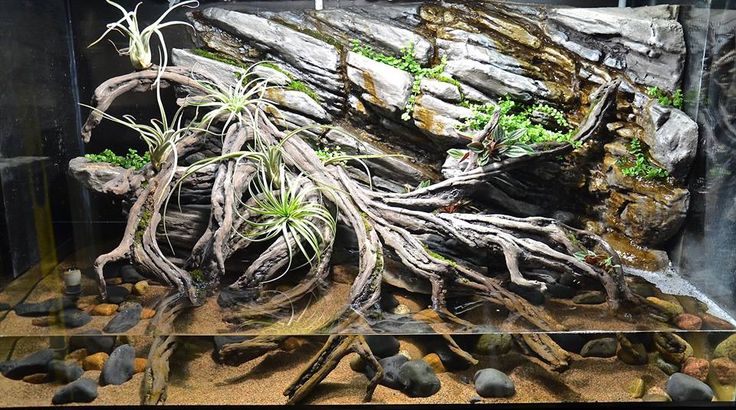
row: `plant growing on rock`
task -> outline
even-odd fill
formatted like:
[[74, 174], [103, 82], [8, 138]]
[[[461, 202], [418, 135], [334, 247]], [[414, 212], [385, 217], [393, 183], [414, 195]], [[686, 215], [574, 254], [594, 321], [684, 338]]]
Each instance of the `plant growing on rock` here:
[[421, 81], [425, 78], [435, 79], [459, 86], [459, 83], [448, 74], [444, 72], [447, 63], [444, 55], [441, 59], [440, 64], [430, 67], [422, 67], [420, 63], [416, 59], [414, 55], [414, 43], [410, 42], [406, 47], [402, 48], [400, 57], [394, 57], [375, 51], [371, 46], [362, 44], [357, 40], [352, 40], [351, 45], [352, 51], [374, 60], [408, 72], [413, 76], [411, 92], [401, 118], [405, 121], [409, 121], [412, 115], [417, 96], [421, 93]]
[[[344, 160], [369, 156], [334, 155], [323, 159], [298, 132], [285, 133], [277, 129], [263, 110], [265, 103], [247, 104], [239, 116], [226, 109], [210, 115], [206, 124], [223, 126], [220, 154], [183, 172], [198, 178], [182, 179], [177, 157], [213, 149], [204, 136], [211, 132], [192, 123], [170, 147], [174, 154], [160, 157], [159, 170], [144, 189], [130, 192], [136, 199], [129, 212], [125, 233], [118, 247], [94, 261], [103, 297], [106, 289], [102, 271], [108, 262], [126, 258], [178, 291], [178, 304], [200, 306], [209, 292], [227, 290], [251, 297], [228, 311], [225, 319], [236, 329], [259, 318], [274, 316], [312, 295], [329, 277], [337, 218], [355, 238], [357, 274], [342, 307], [313, 330], [331, 333], [324, 346], [285, 392], [290, 403], [301, 401], [350, 351], [360, 354], [375, 371], [365, 395], [368, 400], [381, 378], [382, 369], [364, 339], [348, 327], [378, 315], [385, 262], [393, 261], [415, 280], [428, 284], [432, 307], [440, 320], [460, 331], [472, 325], [451, 311], [447, 298], [463, 294], [497, 305], [525, 320], [531, 329], [564, 330], [563, 326], [542, 307], [532, 305], [513, 289], [532, 288], [544, 293], [548, 286], [534, 275], [543, 269], [548, 280], [556, 281], [564, 276], [587, 277], [602, 283], [612, 310], [622, 303], [639, 303], [639, 299], [627, 287], [614, 250], [598, 236], [548, 218], [520, 218], [496, 214], [459, 212], [459, 207], [490, 179], [505, 171], [570, 153], [574, 143], [582, 143], [598, 134], [613, 114], [619, 83], [617, 79], [601, 87], [577, 132], [566, 142], [552, 141], [530, 146], [534, 151], [519, 148], [520, 132], [505, 134], [497, 112], [486, 133], [470, 147], [480, 159], [460, 175], [404, 193], [379, 192], [352, 176], [341, 164]], [[162, 200], [187, 183], [196, 184], [197, 204], [209, 203], [206, 226], [197, 231], [186, 261], [180, 261], [159, 250], [159, 223], [167, 213]], [[96, 118], [127, 90], [143, 91], [154, 77], [185, 86], [189, 101], [211, 100], [212, 89], [191, 78], [194, 74], [168, 66], [160, 71], [147, 70], [107, 80], [96, 92], [97, 106], [84, 126], [87, 133], [99, 122]], [[545, 332], [520, 336], [523, 343], [553, 369], [566, 367], [568, 356]], [[252, 359], [278, 347], [285, 335], [250, 338], [228, 349], [240, 362]], [[297, 253], [312, 263], [281, 292], [269, 292], [268, 284], [284, 275]], [[166, 397], [160, 390], [151, 392], [156, 381], [165, 380], [167, 366], [151, 364], [141, 391], [144, 400]], [[221, 284], [232, 276], [225, 261], [249, 251], [255, 258], [234, 282]], [[613, 270], [583, 262], [573, 255], [582, 248], [610, 256]], [[476, 361], [448, 336], [440, 336], [468, 364]], [[164, 360], [168, 338], [155, 349], [151, 360]], [[498, 272], [478, 266], [473, 257], [483, 254]], [[426, 237], [444, 238], [445, 248], [427, 242]], [[255, 250], [248, 246], [260, 239], [265, 246]], [[217, 111], [221, 103], [201, 108]]]
[[134, 68], [141, 70], [150, 68], [152, 64], [151, 39], [155, 33], [159, 40], [161, 48], [162, 66], [166, 68], [167, 62], [166, 44], [161, 30], [167, 27], [179, 25], [192, 27], [188, 22], [178, 21], [163, 22], [166, 16], [178, 7], [190, 7], [194, 8], [198, 6], [198, 0], [188, 0], [172, 5], [155, 21], [141, 30], [138, 21], [138, 7], [143, 3], [138, 3], [131, 12], [111, 0], [106, 0], [107, 3], [120, 10], [123, 15], [119, 20], [106, 25], [107, 29], [98, 39], [91, 43], [90, 47], [98, 43], [113, 31], [117, 31], [128, 38], [128, 47], [121, 49], [117, 49], [119, 55], [128, 55]]
[[472, 134], [464, 133], [465, 136], [471, 139], [467, 150], [453, 149], [448, 150], [448, 154], [461, 162], [470, 159], [470, 162], [475, 162], [475, 166], [482, 167], [493, 161], [499, 161], [503, 158], [516, 158], [533, 154], [535, 150], [529, 145], [521, 141], [526, 132], [523, 128], [507, 133], [500, 125], [501, 108], [497, 108], [492, 115], [484, 130], [478, 133]]
[[684, 97], [683, 93], [681, 89], [677, 89], [671, 94], [664, 91], [655, 86], [647, 88], [646, 93], [651, 97], [656, 99], [660, 105], [667, 107], [667, 106], [671, 106], [682, 110], [684, 103]]
[[129, 149], [125, 156], [118, 155], [109, 149], [106, 149], [99, 154], [86, 154], [85, 158], [93, 162], [103, 162], [108, 163], [126, 168], [130, 168], [138, 170], [142, 168], [150, 162], [150, 152], [146, 152], [143, 156], [139, 155], [137, 151], [133, 149]]
[[652, 164], [646, 156], [643, 151], [640, 140], [637, 138], [633, 138], [629, 145], [629, 153], [633, 156], [634, 161], [633, 165], [621, 168], [621, 172], [625, 175], [631, 177], [641, 178], [649, 180], [661, 180], [669, 177], [669, 173], [664, 169]]

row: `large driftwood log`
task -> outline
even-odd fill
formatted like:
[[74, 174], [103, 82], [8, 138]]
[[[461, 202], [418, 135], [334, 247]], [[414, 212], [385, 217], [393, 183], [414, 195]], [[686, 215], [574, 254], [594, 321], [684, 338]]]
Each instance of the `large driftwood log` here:
[[[618, 309], [620, 302], [638, 302], [625, 283], [616, 252], [596, 235], [570, 227], [548, 218], [516, 218], [503, 215], [435, 212], [464, 198], [496, 174], [568, 153], [574, 148], [569, 143], [537, 145], [533, 155], [506, 159], [469, 170], [439, 183], [405, 194], [376, 192], [356, 181], [340, 166], [323, 164], [311, 146], [297, 135], [287, 138], [263, 115], [253, 124], [234, 123], [225, 132], [222, 155], [243, 150], [255, 131], [270, 145], [281, 144], [284, 163], [291, 171], [309, 176], [305, 183], [323, 188], [323, 199], [337, 210], [339, 219], [353, 231], [358, 243], [358, 272], [343, 311], [322, 325], [335, 333], [302, 374], [285, 392], [291, 403], [301, 400], [351, 351], [364, 356], [377, 372], [365, 396], [369, 399], [381, 373], [380, 366], [361, 337], [340, 333], [352, 322], [372, 311], [378, 311], [384, 259], [389, 257], [431, 284], [432, 307], [444, 321], [467, 323], [450, 312], [445, 301], [450, 292], [463, 292], [502, 306], [527, 320], [534, 330], [557, 331], [565, 329], [541, 307], [534, 306], [505, 286], [506, 279], [519, 286], [545, 290], [545, 283], [529, 277], [530, 273], [543, 269], [556, 275], [569, 274], [598, 280], [606, 291], [611, 309]], [[99, 257], [95, 263], [103, 298], [105, 293], [102, 269], [110, 261], [127, 258], [173, 287], [195, 305], [202, 302], [202, 286], [212, 290], [225, 274], [225, 262], [234, 252], [244, 250], [251, 244], [239, 231], [243, 216], [247, 219], [247, 185], [257, 171], [257, 164], [238, 159], [223, 160], [201, 183], [211, 182], [209, 224], [195, 244], [183, 269], [160, 249], [158, 236], [165, 212], [163, 208], [177, 174], [176, 160], [195, 150], [207, 136], [193, 131], [178, 144], [168, 160], [148, 181], [146, 187], [130, 193], [135, 197], [121, 243], [112, 251]], [[333, 236], [325, 229], [321, 258], [292, 289], [272, 297], [260, 296], [229, 313], [229, 320], [235, 323], [273, 314], [310, 293], [318, 284], [323, 283], [329, 270]], [[288, 244], [275, 239], [230, 288], [257, 291], [281, 269]], [[593, 103], [574, 140], [581, 144], [596, 136], [612, 114], [619, 84], [615, 80], [601, 87], [591, 99]], [[421, 238], [427, 234], [447, 238], [458, 244], [458, 254], [486, 253], [491, 257], [503, 261], [506, 275], [490, 276], [462, 258], [451, 260], [428, 248]], [[99, 110], [106, 110], [115, 98], [128, 91], [149, 90], [157, 71], [147, 70], [108, 80], [95, 92]], [[526, 337], [521, 339], [529, 349], [555, 368], [565, 367], [567, 358], [549, 337]], [[253, 338], [230, 348], [244, 352], [241, 359], [250, 359], [279, 344], [277, 338]], [[197, 82], [175, 69], [170, 68], [161, 75], [163, 80], [184, 85], [195, 94], [203, 90]], [[588, 250], [611, 257], [611, 268], [580, 261], [573, 253]], [[95, 111], [86, 122], [83, 132], [86, 140], [102, 116]], [[157, 346], [158, 356], [167, 357], [174, 339], [162, 339]], [[195, 286], [191, 274], [196, 269], [205, 274], [207, 280]], [[146, 403], [162, 400], [160, 394], [147, 395]]]

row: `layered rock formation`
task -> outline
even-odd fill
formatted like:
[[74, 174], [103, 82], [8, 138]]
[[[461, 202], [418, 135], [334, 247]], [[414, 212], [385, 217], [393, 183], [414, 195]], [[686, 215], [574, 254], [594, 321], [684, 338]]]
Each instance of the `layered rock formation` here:
[[[250, 62], [266, 60], [274, 63], [258, 68], [255, 73], [287, 88], [268, 96], [283, 112], [274, 119], [279, 126], [292, 129], [309, 125], [339, 123], [352, 131], [350, 135], [325, 128], [312, 128], [306, 131], [316, 146], [338, 147], [348, 154], [401, 153], [408, 157], [368, 161], [372, 181], [379, 190], [403, 191], [427, 179], [436, 181], [448, 147], [463, 147], [468, 141], [457, 129], [475, 113], [468, 106], [495, 101], [507, 96], [521, 102], [545, 102], [565, 111], [571, 124], [583, 116], [590, 93], [597, 85], [617, 77], [624, 79], [616, 119], [608, 126], [609, 132], [563, 161], [538, 167], [500, 176], [479, 196], [493, 206], [518, 215], [554, 215], [609, 236], [624, 237], [622, 244], [642, 251], [627, 261], [634, 265], [660, 268], [667, 258], [643, 252], [641, 248], [662, 246], [682, 226], [690, 196], [684, 184], [698, 146], [698, 126], [681, 110], [663, 106], [646, 94], [646, 87], [654, 86], [672, 94], [680, 84], [686, 49], [677, 6], [584, 9], [480, 3], [444, 2], [420, 4], [313, 11], [258, 12], [239, 5], [231, 9], [208, 8], [191, 15], [199, 45], [212, 54], [243, 63], [235, 65], [185, 50], [174, 50], [173, 63], [217, 74], [224, 81], [230, 81]], [[443, 65], [443, 78], [423, 78], [355, 52], [351, 46], [356, 41], [386, 55], [398, 57], [410, 46], [413, 58], [425, 68]], [[627, 147], [634, 137], [642, 142], [650, 162], [668, 171], [670, 178], [650, 181], [621, 174], [622, 162], [630, 157]], [[358, 166], [350, 171], [368, 181], [368, 176]]]

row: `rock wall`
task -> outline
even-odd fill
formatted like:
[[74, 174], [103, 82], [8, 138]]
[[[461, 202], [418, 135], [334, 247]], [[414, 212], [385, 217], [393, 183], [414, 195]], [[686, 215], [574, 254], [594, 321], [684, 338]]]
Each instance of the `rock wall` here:
[[[682, 110], [663, 106], [645, 94], [646, 86], [673, 93], [679, 86], [687, 53], [678, 6], [584, 9], [518, 5], [504, 3], [451, 1], [316, 11], [259, 12], [237, 4], [228, 9], [210, 8], [189, 15], [196, 30], [195, 41], [208, 52], [244, 63], [267, 60], [276, 64], [259, 67], [257, 73], [286, 88], [268, 96], [283, 112], [274, 119], [284, 129], [313, 124], [342, 124], [352, 135], [317, 128], [308, 131], [315, 146], [340, 146], [346, 153], [402, 153], [409, 157], [369, 161], [372, 183], [381, 190], [404, 191], [427, 179], [437, 181], [447, 148], [468, 144], [457, 128], [474, 114], [468, 104], [492, 102], [507, 96], [521, 102], [546, 102], [564, 111], [573, 124], [585, 115], [590, 93], [599, 85], [621, 76], [623, 83], [616, 120], [608, 126], [609, 133], [558, 164], [541, 164], [536, 168], [500, 176], [478, 195], [499, 210], [521, 215], [552, 215], [611, 237], [621, 238], [620, 249], [626, 248], [629, 264], [659, 269], [666, 261], [666, 254], [646, 252], [645, 248], [661, 246], [679, 230], [687, 211], [690, 196], [684, 184], [698, 146], [698, 126]], [[399, 56], [411, 43], [413, 58], [425, 67], [445, 66], [443, 79], [414, 78], [411, 73], [350, 51], [354, 40], [386, 55]], [[668, 171], [671, 177], [663, 181], [645, 181], [621, 174], [621, 162], [633, 137], [642, 141], [652, 162]], [[224, 81], [233, 81], [240, 68], [187, 50], [173, 50], [173, 63], [216, 74]], [[350, 172], [368, 178], [358, 167]]]

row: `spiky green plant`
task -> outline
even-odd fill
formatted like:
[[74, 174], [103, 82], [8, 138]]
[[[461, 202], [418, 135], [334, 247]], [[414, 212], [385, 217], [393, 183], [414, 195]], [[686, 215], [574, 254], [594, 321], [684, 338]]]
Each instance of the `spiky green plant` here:
[[282, 235], [288, 246], [289, 252], [289, 263], [284, 273], [288, 272], [295, 256], [290, 249], [292, 245], [297, 247], [304, 258], [310, 263], [320, 259], [322, 255], [322, 248], [325, 238], [318, 223], [323, 223], [334, 232], [336, 225], [335, 219], [326, 207], [313, 199], [314, 194], [321, 196], [320, 189], [311, 183], [308, 177], [302, 174], [292, 177], [287, 172], [283, 164], [279, 170], [279, 176], [277, 182], [270, 178], [267, 171], [261, 168], [249, 187], [249, 192], [253, 205], [242, 204], [249, 212], [249, 217], [243, 220], [251, 227], [246, 238], [252, 241], [267, 241]]
[[468, 133], [460, 133], [472, 140], [467, 146], [468, 150], [456, 149], [452, 149], [448, 150], [448, 154], [457, 159], [463, 161], [469, 157], [471, 152], [476, 154], [476, 165], [480, 167], [484, 166], [491, 161], [498, 161], [504, 157], [509, 158], [519, 157], [533, 154], [534, 150], [530, 145], [522, 142], [521, 140], [527, 130], [523, 129], [518, 129], [511, 132], [507, 132], [499, 125], [499, 121], [501, 113], [501, 109], [496, 109], [492, 115], [490, 121], [486, 127], [486, 135], [480, 140], [474, 140], [475, 135]]
[[139, 26], [137, 11], [142, 2], [138, 3], [132, 11], [127, 10], [119, 4], [111, 0], [106, 0], [106, 2], [120, 10], [123, 15], [119, 20], [106, 25], [107, 29], [99, 38], [89, 45], [90, 47], [98, 43], [113, 31], [117, 31], [128, 38], [128, 47], [121, 49], [116, 49], [119, 55], [128, 55], [133, 66], [137, 69], [147, 69], [152, 66], [151, 37], [155, 34], [160, 40], [162, 67], [166, 67], [168, 60], [166, 44], [161, 29], [172, 26], [181, 25], [192, 27], [188, 22], [178, 21], [163, 22], [164, 18], [176, 8], [185, 7], [196, 8], [199, 4], [198, 0], [188, 0], [171, 6], [155, 21], [141, 30]]

